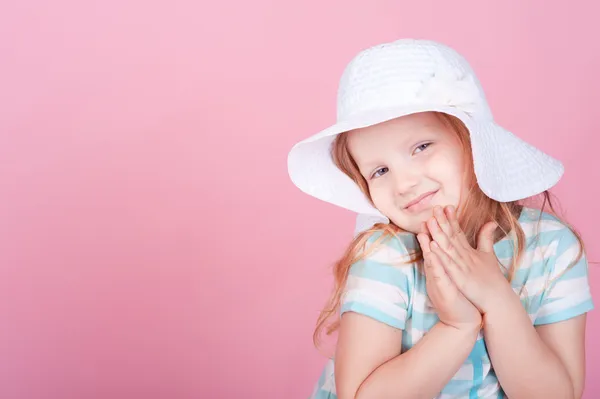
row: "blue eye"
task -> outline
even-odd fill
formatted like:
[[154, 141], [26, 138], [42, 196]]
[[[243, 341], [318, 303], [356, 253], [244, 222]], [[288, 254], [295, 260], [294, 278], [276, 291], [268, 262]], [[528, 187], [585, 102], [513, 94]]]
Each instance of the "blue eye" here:
[[389, 170], [386, 166], [375, 171], [373, 175], [370, 177], [373, 178], [378, 177], [385, 173]]
[[420, 145], [414, 150], [421, 149], [421, 151], [422, 151], [429, 147], [432, 143], [425, 143]]

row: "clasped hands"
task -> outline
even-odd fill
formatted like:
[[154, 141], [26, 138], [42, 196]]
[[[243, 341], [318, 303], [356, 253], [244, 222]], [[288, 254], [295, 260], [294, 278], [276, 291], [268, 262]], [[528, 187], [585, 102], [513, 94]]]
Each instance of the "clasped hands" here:
[[422, 224], [422, 232], [417, 235], [423, 254], [427, 293], [438, 314], [440, 321], [455, 328], [479, 331], [483, 324], [483, 316], [502, 303], [502, 296], [511, 294], [510, 284], [503, 274], [494, 251], [494, 233], [497, 227], [495, 222], [488, 222], [480, 230], [477, 242], [477, 248], [473, 248], [469, 243], [457, 220], [455, 207], [451, 206], [444, 207], [435, 206], [432, 218]]

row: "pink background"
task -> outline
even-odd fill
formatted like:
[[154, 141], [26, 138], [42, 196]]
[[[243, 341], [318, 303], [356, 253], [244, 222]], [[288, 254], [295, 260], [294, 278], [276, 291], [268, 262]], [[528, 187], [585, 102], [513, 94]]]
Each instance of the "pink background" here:
[[[350, 240], [355, 221], [352, 214], [302, 194], [287, 177], [286, 156], [293, 143], [335, 121], [335, 96], [340, 73], [352, 56], [364, 47], [406, 36], [445, 41], [465, 54], [477, 71], [499, 122], [565, 163], [566, 174], [555, 190], [568, 219], [583, 233], [591, 260], [600, 260], [597, 200], [600, 165], [597, 148], [600, 53], [597, 22], [598, 7], [592, 0], [569, 3], [538, 1], [385, 1], [223, 2], [116, 0], [112, 1], [5, 1], [0, 10], [0, 316], [0, 398], [306, 398], [326, 361], [311, 345], [313, 324], [330, 288], [329, 266]], [[589, 315], [587, 399], [600, 396], [600, 316], [594, 312]], [[590, 270], [594, 295], [600, 295], [600, 275], [597, 264]]]

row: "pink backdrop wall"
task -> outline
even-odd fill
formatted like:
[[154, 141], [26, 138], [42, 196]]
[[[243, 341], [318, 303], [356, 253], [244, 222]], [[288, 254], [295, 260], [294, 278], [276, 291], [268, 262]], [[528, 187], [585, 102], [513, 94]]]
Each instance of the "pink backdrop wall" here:
[[[403, 1], [224, 2], [112, 0], [89, 2], [62, 0], [3, 2], [0, 13], [0, 398], [307, 398], [325, 360], [311, 344], [313, 324], [330, 288], [329, 266], [351, 238], [355, 215], [300, 194], [287, 178], [286, 155], [292, 143], [334, 122], [335, 93], [342, 68], [357, 51], [380, 42], [407, 36], [442, 40], [465, 54], [478, 72], [498, 121], [564, 162], [567, 174], [555, 190], [568, 217], [582, 232], [591, 259], [600, 260], [597, 202], [600, 173], [597, 108], [600, 103], [598, 6], [591, 0], [567, 7], [558, 2]], [[587, 399], [600, 396], [600, 314], [589, 315]], [[591, 273], [594, 294], [600, 298], [600, 273], [595, 265]]]

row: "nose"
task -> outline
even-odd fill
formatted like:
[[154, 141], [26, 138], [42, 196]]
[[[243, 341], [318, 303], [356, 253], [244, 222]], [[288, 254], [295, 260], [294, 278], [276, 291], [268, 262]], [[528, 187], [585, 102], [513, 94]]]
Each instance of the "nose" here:
[[420, 173], [414, 168], [406, 167], [401, 170], [396, 170], [393, 176], [394, 191], [394, 195], [406, 198], [407, 196], [412, 197], [420, 179]]

